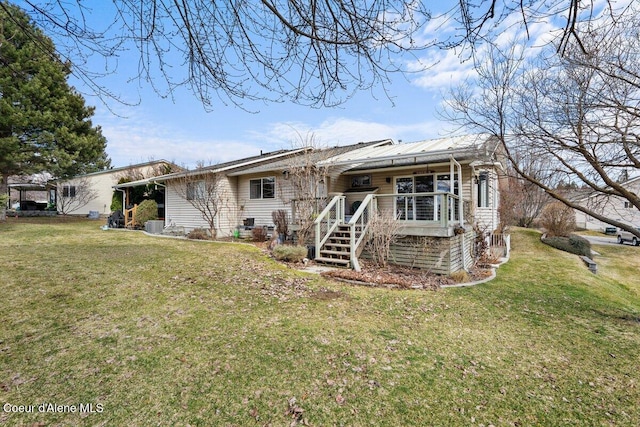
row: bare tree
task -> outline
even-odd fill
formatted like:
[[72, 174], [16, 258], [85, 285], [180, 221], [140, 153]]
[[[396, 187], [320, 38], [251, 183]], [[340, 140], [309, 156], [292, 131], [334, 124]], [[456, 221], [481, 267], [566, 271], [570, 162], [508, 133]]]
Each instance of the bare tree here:
[[64, 215], [70, 214], [85, 206], [98, 197], [98, 191], [94, 189], [90, 180], [85, 177], [81, 177], [62, 183], [58, 183], [57, 188], [57, 210]]
[[[82, 1], [25, 0], [22, 5], [33, 19], [56, 43], [60, 60], [74, 64], [74, 74], [97, 94], [117, 97], [100, 83], [100, 77], [118, 72], [118, 55], [128, 50], [137, 50], [140, 54], [136, 75], [126, 77], [146, 80], [157, 92], [165, 94], [182, 85], [188, 85], [207, 107], [211, 108], [217, 96], [224, 103], [242, 104], [248, 100], [290, 101], [317, 106], [337, 105], [350, 97], [357, 91], [388, 83], [391, 72], [408, 71], [407, 61], [400, 56], [407, 53], [412, 61], [422, 49], [434, 48], [473, 47], [495, 36], [494, 31], [502, 23], [517, 21], [528, 31], [529, 26], [539, 22], [551, 22], [564, 34], [559, 47], [564, 51], [572, 39], [584, 49], [576, 26], [582, 21], [589, 20], [600, 3], [593, 0], [524, 0], [513, 2], [490, 0], [462, 0], [444, 14], [432, 13], [429, 2], [404, 0], [334, 1], [326, 2], [294, 0], [290, 1], [201, 0], [165, 1], [122, 0], [109, 5], [101, 4], [100, 14], [112, 13], [112, 18], [103, 18], [103, 27], [95, 27], [96, 19], [88, 19], [95, 12]], [[434, 31], [428, 25], [442, 27], [457, 21], [455, 33]], [[103, 57], [102, 72], [90, 67], [96, 57]], [[606, 2], [604, 7], [615, 15], [610, 2]], [[440, 3], [432, 1], [433, 7], [442, 8]], [[1, 1], [0, 8], [9, 9]]]
[[[503, 226], [513, 225], [528, 228], [532, 227], [535, 221], [539, 216], [545, 206], [551, 199], [543, 189], [518, 175], [513, 169], [510, 169], [500, 190], [500, 202], [499, 209], [501, 222]], [[535, 170], [530, 173], [535, 173]]]
[[400, 222], [396, 220], [392, 212], [376, 212], [370, 219], [367, 234], [368, 239], [366, 245], [367, 250], [370, 252], [373, 260], [379, 267], [386, 267], [391, 255], [391, 246], [396, 240], [402, 227]]
[[332, 150], [319, 148], [319, 144], [313, 133], [309, 133], [305, 136], [298, 134], [299, 140], [293, 144], [308, 148], [306, 152], [291, 157], [284, 172], [284, 181], [279, 191], [279, 196], [284, 203], [291, 206], [298, 243], [303, 245], [311, 235], [316, 215], [322, 211], [327, 201], [327, 191], [326, 186], [328, 178], [328, 172], [327, 167], [319, 167], [318, 163], [331, 157]]
[[201, 166], [195, 170], [185, 172], [176, 177], [173, 187], [179, 196], [186, 200], [189, 204], [199, 212], [208, 225], [210, 234], [212, 239], [217, 238], [218, 224], [222, 211], [229, 206], [229, 196], [226, 190], [226, 177], [222, 174], [215, 172], [214, 168], [210, 167], [205, 168]]
[[[628, 224], [606, 216], [602, 211], [572, 200], [558, 188], [561, 182], [575, 182], [606, 198], [618, 197], [640, 210], [640, 196], [629, 190], [618, 178], [623, 171], [633, 171], [633, 175], [640, 173], [640, 63], [637, 59], [640, 52], [640, 9], [633, 3], [619, 21], [604, 16], [584, 26], [575, 28], [587, 53], [580, 49], [567, 49], [563, 57], [548, 51], [533, 61], [528, 61], [514, 48], [507, 53], [493, 49], [486, 62], [480, 65], [477, 84], [481, 91], [475, 91], [469, 86], [454, 91], [449, 101], [450, 117], [466, 127], [492, 134], [502, 142], [513, 167], [521, 177], [541, 188], [550, 196], [597, 219], [640, 236], [640, 232]], [[520, 161], [523, 157], [536, 159], [540, 168], [531, 171]]]

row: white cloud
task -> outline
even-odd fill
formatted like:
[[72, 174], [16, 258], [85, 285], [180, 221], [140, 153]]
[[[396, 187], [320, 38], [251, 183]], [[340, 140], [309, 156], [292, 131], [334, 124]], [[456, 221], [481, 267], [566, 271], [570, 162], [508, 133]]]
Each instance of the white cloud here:
[[123, 118], [116, 118], [112, 117], [102, 120], [103, 133], [107, 138], [107, 152], [112, 159], [113, 166], [117, 167], [157, 159], [164, 159], [190, 167], [195, 166], [197, 162], [202, 161], [208, 164], [218, 163], [258, 154], [261, 150], [257, 145], [247, 141], [243, 141], [211, 138], [206, 140], [188, 135], [185, 130], [162, 125], [152, 120], [141, 120], [135, 117]]
[[443, 123], [435, 120], [408, 124], [387, 123], [359, 120], [342, 117], [333, 117], [323, 121], [316, 126], [301, 122], [281, 122], [271, 124], [268, 130], [264, 136], [273, 141], [287, 141], [294, 142], [299, 146], [299, 134], [303, 137], [313, 134], [319, 146], [338, 146], [390, 138], [395, 140], [412, 141], [433, 138], [440, 136], [439, 132], [443, 127]]

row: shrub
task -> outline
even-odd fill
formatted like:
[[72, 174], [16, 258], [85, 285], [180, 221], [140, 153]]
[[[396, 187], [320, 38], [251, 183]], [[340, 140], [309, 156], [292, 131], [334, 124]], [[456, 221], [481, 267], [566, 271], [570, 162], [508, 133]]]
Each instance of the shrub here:
[[113, 192], [111, 204], [110, 207], [111, 212], [118, 211], [122, 211], [123, 209], [123, 193], [117, 190]]
[[276, 230], [279, 235], [286, 236], [288, 232], [288, 220], [287, 211], [283, 210], [276, 210], [272, 212], [272, 217]]
[[135, 220], [136, 224], [140, 226], [144, 225], [147, 221], [152, 220], [158, 219], [158, 206], [156, 201], [146, 199], [148, 200], [144, 200], [138, 205], [135, 216]]
[[252, 229], [252, 240], [256, 242], [263, 242], [266, 240], [267, 236], [266, 230], [262, 227], [256, 227]]
[[187, 238], [189, 239], [198, 240], [210, 240], [210, 236], [208, 230], [200, 228], [197, 228], [192, 230], [187, 234]]
[[549, 204], [543, 209], [540, 220], [540, 224], [545, 230], [548, 236], [551, 237], [557, 236], [568, 237], [571, 232], [575, 230], [576, 225], [575, 220], [575, 214], [573, 209], [560, 202], [554, 202]]
[[461, 270], [450, 274], [450, 278], [454, 280], [457, 283], [467, 283], [471, 281], [471, 279], [468, 273], [464, 270]]
[[547, 244], [557, 249], [574, 254], [591, 257], [591, 246], [589, 241], [579, 236], [573, 234], [568, 237], [559, 237], [561, 236], [550, 237], [543, 239], [543, 243]]
[[368, 241], [366, 244], [366, 248], [371, 254], [374, 263], [381, 267], [386, 267], [391, 254], [391, 245], [396, 239], [400, 229], [400, 222], [395, 220], [394, 215], [388, 212], [378, 211], [372, 215], [369, 221], [368, 236]]
[[278, 245], [273, 250], [273, 255], [277, 260], [293, 262], [299, 262], [306, 258], [307, 254], [307, 248], [304, 246]]

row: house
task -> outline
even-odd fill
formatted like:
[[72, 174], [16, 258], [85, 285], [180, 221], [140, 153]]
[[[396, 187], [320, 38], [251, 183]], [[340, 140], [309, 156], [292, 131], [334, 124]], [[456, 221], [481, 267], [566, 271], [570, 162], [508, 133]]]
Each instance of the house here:
[[[392, 262], [446, 274], [469, 267], [474, 263], [473, 253], [477, 233], [491, 234], [499, 225], [498, 207], [499, 201], [498, 180], [503, 168], [500, 145], [492, 138], [481, 135], [472, 135], [398, 144], [388, 139], [325, 149], [302, 148], [269, 153], [203, 168], [117, 185], [117, 190], [152, 183], [166, 187], [165, 196], [166, 211], [165, 227], [182, 227], [185, 232], [195, 228], [211, 229], [217, 236], [230, 236], [244, 226], [273, 227], [272, 211], [286, 210], [295, 237], [313, 248], [312, 253], [316, 261], [359, 268], [359, 258], [367, 255], [363, 244], [370, 220], [375, 212], [390, 216], [401, 225], [400, 236], [392, 247]], [[307, 226], [309, 217], [312, 225], [309, 239], [300, 238]], [[215, 215], [211, 214], [212, 204], [203, 203], [215, 192]]]
[[426, 268], [445, 274], [468, 268], [473, 264], [473, 248], [478, 231], [490, 235], [499, 225], [498, 207], [499, 203], [498, 179], [503, 170], [502, 150], [496, 140], [484, 135], [470, 135], [375, 147], [367, 147], [336, 156], [323, 162], [323, 166], [340, 174], [332, 189], [335, 194], [317, 219], [315, 236], [316, 260], [359, 268], [358, 258], [361, 254], [369, 220], [375, 212], [392, 216], [400, 225], [399, 237], [392, 246], [391, 255], [393, 263], [414, 267]]
[[[578, 197], [572, 197], [579, 204], [588, 208], [593, 211], [610, 219], [636, 227], [640, 227], [640, 210], [638, 209], [627, 200], [618, 196], [609, 196], [601, 193], [589, 192], [583, 193]], [[612, 225], [599, 220], [581, 211], [575, 210], [577, 227], [589, 230], [603, 231]], [[640, 176], [625, 180], [622, 184], [628, 190], [636, 194], [640, 194]]]
[[[289, 171], [292, 166], [310, 164], [340, 153], [378, 144], [390, 144], [391, 140], [362, 143], [322, 150], [314, 150], [310, 146], [287, 150], [280, 150], [188, 171], [169, 174], [151, 179], [140, 180], [116, 185], [115, 188], [122, 190], [152, 183], [165, 187], [165, 202], [166, 208], [165, 227], [178, 227], [186, 233], [197, 228], [212, 230], [219, 237], [228, 237], [238, 230], [238, 226], [245, 223], [250, 227], [273, 227], [272, 212], [279, 209], [290, 209], [291, 205]], [[323, 199], [324, 190], [317, 197]]]
[[181, 168], [165, 160], [156, 160], [147, 162], [80, 175], [70, 179], [54, 181], [52, 185], [56, 190], [55, 201], [59, 213], [87, 216], [91, 211], [101, 216], [108, 216], [111, 211], [111, 207], [114, 190], [113, 186], [122, 180], [138, 180], [142, 178], [164, 175], [173, 170]]

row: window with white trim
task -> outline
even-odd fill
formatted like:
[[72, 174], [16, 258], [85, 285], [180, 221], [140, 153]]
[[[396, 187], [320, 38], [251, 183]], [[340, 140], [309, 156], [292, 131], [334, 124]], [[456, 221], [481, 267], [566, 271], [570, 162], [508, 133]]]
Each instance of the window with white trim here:
[[187, 200], [203, 200], [205, 191], [205, 181], [197, 181], [193, 182], [187, 182]]
[[250, 199], [271, 199], [275, 198], [275, 177], [264, 177], [266, 178], [254, 179], [250, 180]]
[[489, 174], [486, 170], [482, 172], [480, 172], [477, 178], [477, 207], [489, 207]]
[[63, 185], [62, 190], [62, 197], [67, 198], [75, 198], [76, 196], [76, 186], [74, 185]]

